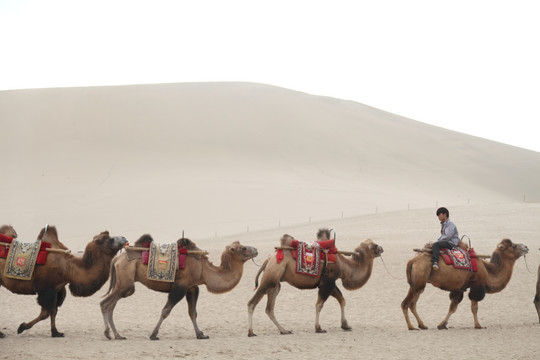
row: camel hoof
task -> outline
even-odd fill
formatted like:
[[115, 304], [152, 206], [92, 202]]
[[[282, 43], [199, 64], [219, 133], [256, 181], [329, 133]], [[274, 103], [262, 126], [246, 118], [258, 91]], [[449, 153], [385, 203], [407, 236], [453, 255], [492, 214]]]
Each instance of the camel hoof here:
[[20, 334], [27, 329], [26, 326], [26, 324], [25, 323], [21, 323], [18, 329], [17, 330], [17, 334]]
[[422, 330], [426, 330], [429, 328], [427, 326], [423, 325], [419, 325], [419, 328]]
[[57, 331], [53, 331], [55, 332], [52, 332], [51, 336], [54, 337], [64, 337], [64, 333], [61, 333]]
[[351, 331], [352, 329], [353, 328], [347, 325], [342, 325], [342, 326], [341, 328], [346, 331]]
[[209, 339], [209, 336], [207, 336], [202, 333], [197, 335], [197, 339]]
[[318, 328], [317, 330], [316, 328], [316, 333], [326, 333], [327, 331], [320, 328]]
[[253, 337], [257, 336], [254, 332], [250, 331], [248, 333], [248, 337]]
[[159, 340], [159, 337], [155, 336], [157, 335], [152, 334], [150, 337], [151, 340]]
[[439, 325], [436, 327], [440, 330], [448, 330], [447, 326], [445, 325], [447, 324], [441, 324], [443, 325]]
[[281, 331], [280, 333], [281, 335], [285, 335], [292, 334], [292, 331]]
[[479, 326], [475, 326], [475, 329], [487, 329], [485, 327]]
[[5, 334], [1, 332], [0, 333], [0, 338], [5, 338]]
[[[115, 340], [127, 340], [127, 338], [122, 336], [117, 336], [119, 337], [115, 337]], [[159, 338], [156, 338], [156, 340], [159, 340]]]

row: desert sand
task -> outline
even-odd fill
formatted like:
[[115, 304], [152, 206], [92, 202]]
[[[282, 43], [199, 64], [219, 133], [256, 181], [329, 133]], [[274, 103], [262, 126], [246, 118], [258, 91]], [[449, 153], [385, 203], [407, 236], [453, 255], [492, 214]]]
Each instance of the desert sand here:
[[[89, 298], [77, 298], [69, 294], [57, 317], [57, 327], [66, 337], [51, 339], [48, 319], [22, 334], [15, 333], [20, 323], [33, 319], [39, 311], [35, 296], [16, 295], [0, 287], [0, 329], [3, 333], [1, 358], [65, 359], [114, 358], [274, 359], [301, 358], [429, 359], [456, 350], [459, 358], [538, 359], [540, 326], [533, 302], [540, 253], [540, 154], [427, 125], [357, 103], [305, 94], [259, 84], [231, 83], [205, 83], [115, 87], [27, 90], [0, 92], [0, 123], [4, 135], [0, 147], [2, 165], [0, 222], [13, 224], [22, 240], [32, 241], [46, 223], [57, 226], [61, 241], [76, 253], [102, 229], [133, 241], [148, 232], [159, 242], [173, 242], [184, 232], [218, 264], [224, 247], [235, 239], [260, 251], [254, 262], [246, 262], [242, 280], [229, 294], [213, 295], [202, 286], [198, 304], [198, 324], [209, 340], [196, 340], [185, 301], [180, 302], [161, 326], [159, 342], [148, 340], [168, 296], [137, 286], [134, 296], [118, 301], [114, 320], [125, 341], [106, 340], [99, 303], [109, 284]], [[360, 290], [343, 292], [347, 302], [346, 313], [352, 332], [340, 329], [339, 306], [333, 298], [326, 302], [320, 321], [327, 334], [314, 333], [316, 291], [283, 286], [276, 304], [276, 317], [293, 335], [281, 335], [264, 312], [266, 298], [256, 308], [253, 325], [257, 337], [247, 338], [247, 303], [253, 294], [255, 275], [266, 256], [272, 256], [282, 234], [287, 233], [300, 240], [313, 241], [320, 226], [336, 230], [338, 249], [351, 251], [363, 240], [369, 237], [385, 249], [381, 259], [376, 259], [370, 281]], [[444, 332], [435, 328], [449, 310], [448, 293], [428, 285], [418, 304], [418, 312], [430, 329], [421, 331], [408, 331], [399, 305], [408, 291], [404, 268], [414, 249], [437, 238], [439, 226], [435, 211], [438, 206], [448, 207], [461, 235], [468, 235], [477, 253], [490, 254], [503, 237], [528, 246], [531, 252], [516, 262], [512, 278], [502, 293], [488, 294], [479, 306], [479, 321], [485, 329], [475, 330], [469, 301], [466, 296]]]

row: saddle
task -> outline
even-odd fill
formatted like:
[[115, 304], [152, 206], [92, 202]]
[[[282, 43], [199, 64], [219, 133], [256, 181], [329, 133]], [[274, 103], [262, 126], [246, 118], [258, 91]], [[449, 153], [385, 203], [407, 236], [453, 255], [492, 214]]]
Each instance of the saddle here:
[[[320, 260], [324, 260], [324, 266], [328, 263], [335, 263], [337, 259], [337, 254], [338, 250], [335, 246], [335, 239], [320, 241], [316, 241], [312, 244], [311, 244], [293, 239], [294, 240], [281, 245], [292, 248], [290, 250], [293, 257], [296, 261], [296, 272], [302, 274], [314, 276], [319, 276], [320, 272]], [[284, 257], [283, 248], [278, 248], [276, 254], [277, 263], [280, 263]]]
[[457, 269], [461, 269], [468, 270], [473, 272], [477, 272], [478, 270], [477, 256], [473, 248], [466, 250], [460, 247], [457, 247], [453, 249], [442, 249], [440, 255], [443, 259], [446, 265], [453, 265]]
[[[47, 257], [48, 253], [46, 250], [47, 248], [51, 248], [52, 244], [47, 242], [41, 241], [40, 248], [36, 260], [36, 265], [42, 265], [46, 264]], [[4, 245], [0, 245], [0, 258], [6, 258], [8, 257], [11, 246]], [[0, 233], [0, 243], [12, 244], [13, 238], [10, 237]]]
[[[128, 248], [126, 249], [127, 253], [127, 257], [131, 262], [131, 260], [142, 259], [142, 263], [147, 266], [149, 262], [150, 252], [150, 246], [153, 242], [147, 242], [140, 244], [141, 247], [148, 248], [148, 250], [139, 251], [137, 250], [132, 250]], [[186, 248], [179, 245], [177, 245], [178, 260], [177, 264], [179, 269], [184, 269], [185, 267], [187, 252], [188, 252]]]

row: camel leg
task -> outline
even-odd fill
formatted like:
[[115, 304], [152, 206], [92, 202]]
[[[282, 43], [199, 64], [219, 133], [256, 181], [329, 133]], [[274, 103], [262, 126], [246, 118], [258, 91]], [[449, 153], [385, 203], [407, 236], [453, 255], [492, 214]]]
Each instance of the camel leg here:
[[41, 305], [41, 310], [39, 315], [34, 319], [28, 323], [21, 323], [17, 331], [18, 334], [33, 327], [37, 323], [47, 318], [54, 313], [54, 319], [51, 320], [51, 337], [63, 337], [65, 334], [58, 332], [55, 326], [55, 319], [57, 308], [57, 304], [58, 294], [54, 288], [46, 288], [38, 293], [38, 304]]
[[186, 294], [186, 298], [188, 305], [188, 313], [192, 321], [196, 334], [197, 339], [208, 339], [209, 337], [203, 334], [203, 333], [199, 328], [196, 321], [197, 315], [196, 307], [199, 294], [199, 288], [198, 286], [188, 290]]
[[540, 265], [538, 268], [538, 273], [536, 289], [536, 294], [534, 299], [533, 302], [536, 308], [539, 320], [540, 323]]
[[116, 305], [119, 300], [123, 297], [130, 296], [134, 291], [133, 287], [133, 291], [129, 291], [129, 292], [122, 296], [118, 291], [114, 291], [104, 299], [100, 303], [102, 313], [105, 327], [104, 334], [107, 339], [111, 340], [110, 330], [112, 330], [114, 335], [115, 340], [125, 340], [126, 338], [120, 335], [115, 326], [113, 319], [113, 313]]
[[325, 302], [331, 294], [335, 291], [336, 287], [335, 281], [330, 279], [326, 282], [323, 278], [319, 286], [318, 297], [316, 304], [316, 306], [315, 333], [326, 333], [326, 331], [321, 328], [319, 321], [320, 313], [323, 307]]
[[[537, 294], [534, 299], [534, 304], [536, 308], [536, 310], [538, 314], [539, 321], [540, 323], [540, 299], [539, 294]], [[1, 334], [0, 336], [1, 338]]]
[[159, 340], [158, 335], [159, 330], [162, 323], [169, 315], [174, 306], [186, 295], [187, 289], [184, 287], [177, 284], [174, 284], [171, 289], [169, 293], [168, 300], [163, 309], [159, 320], [157, 324], [150, 337], [151, 340]]
[[257, 335], [253, 332], [253, 316], [255, 308], [267, 292], [268, 288], [266, 284], [262, 283], [261, 285], [256, 291], [254, 295], [248, 302], [248, 325], [249, 323], [248, 337], [252, 337]]
[[337, 286], [336, 286], [334, 290], [331, 295], [337, 300], [340, 306], [341, 312], [341, 328], [344, 330], [349, 331], [353, 328], [349, 326], [347, 321], [345, 317], [345, 308], [346, 302], [341, 292]]
[[51, 327], [51, 336], [54, 337], [64, 337], [64, 334], [59, 332], [58, 331], [56, 327], [56, 317], [58, 308], [56, 308], [50, 313]]
[[276, 298], [280, 291], [281, 286], [279, 282], [275, 287], [268, 289], [267, 294], [267, 305], [265, 311], [268, 316], [271, 320], [276, 326], [282, 335], [287, 334], [291, 334], [293, 331], [287, 330], [280, 325], [277, 320], [274, 313], [275, 302]]
[[57, 293], [56, 301], [56, 305], [52, 312], [50, 313], [51, 325], [51, 333], [52, 337], [62, 337], [65, 335], [62, 333], [58, 332], [57, 328], [56, 327], [56, 317], [58, 310], [58, 309], [63, 303], [66, 297], [67, 292], [66, 291], [65, 287], [62, 287]]
[[413, 325], [410, 320], [408, 310], [410, 309], [416, 319], [419, 328], [425, 330], [427, 328], [419, 316], [416, 310], [416, 305], [418, 300], [423, 290], [416, 291], [415, 292], [411, 286], [408, 293], [406, 297], [402, 302], [401, 306], [409, 330], [417, 330]]
[[22, 333], [22, 332], [31, 328], [37, 323], [49, 317], [50, 312], [51, 311], [42, 307], [39, 315], [34, 319], [28, 323], [21, 323], [17, 331], [18, 334]]
[[449, 296], [451, 300], [451, 303], [447, 315], [441, 322], [437, 327], [439, 330], [448, 329], [447, 327], [448, 321], [452, 314], [456, 311], [459, 304], [462, 300], [464, 295], [462, 291], [452, 291]]
[[471, 301], [471, 308], [473, 315], [475, 325], [475, 329], [483, 329], [478, 320], [477, 311], [478, 313], [478, 301], [472, 300]]

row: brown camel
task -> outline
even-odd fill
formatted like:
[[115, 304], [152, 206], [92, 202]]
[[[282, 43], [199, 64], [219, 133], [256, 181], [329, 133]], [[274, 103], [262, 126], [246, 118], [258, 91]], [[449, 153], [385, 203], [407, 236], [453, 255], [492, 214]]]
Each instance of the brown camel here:
[[[383, 248], [369, 239], [364, 241], [355, 249], [351, 260], [339, 253], [335, 264], [329, 263], [318, 277], [304, 275], [296, 273], [296, 262], [290, 250], [283, 250], [284, 258], [278, 263], [275, 254], [266, 259], [256, 276], [255, 283], [256, 292], [248, 303], [248, 309], [249, 325], [248, 336], [256, 336], [253, 330], [253, 315], [255, 308], [262, 298], [267, 295], [266, 313], [282, 334], [291, 334], [292, 332], [286, 329], [279, 324], [274, 314], [275, 300], [281, 289], [281, 282], [286, 282], [299, 289], [311, 289], [318, 288], [318, 298], [316, 304], [315, 332], [324, 333], [319, 323], [319, 316], [325, 302], [329, 296], [334, 296], [341, 306], [341, 327], [345, 330], [351, 330], [345, 317], [345, 300], [335, 281], [341, 277], [343, 286], [349, 290], [357, 290], [367, 283], [371, 275], [374, 259], [382, 254]], [[282, 246], [290, 244], [293, 239], [290, 235], [285, 234], [281, 239]], [[258, 286], [258, 276], [264, 271], [260, 286]], [[319, 233], [323, 232], [328, 230], [322, 229]], [[328, 238], [329, 232], [326, 236], [321, 239]]]
[[[168, 293], [168, 300], [163, 309], [159, 320], [150, 337], [153, 340], [158, 340], [158, 332], [162, 323], [168, 316], [175, 305], [185, 296], [188, 303], [188, 312], [192, 322], [198, 339], [208, 339], [199, 328], [196, 321], [197, 315], [196, 307], [199, 294], [199, 285], [206, 285], [208, 291], [219, 294], [232, 290], [239, 282], [242, 276], [244, 263], [257, 256], [257, 250], [253, 247], [241, 245], [237, 240], [226, 247], [222, 254], [220, 266], [214, 266], [205, 255], [199, 256], [187, 255], [184, 269], [177, 269], [174, 282], [166, 282], [150, 280], [147, 277], [147, 265], [143, 264], [141, 259], [129, 260], [126, 252], [119, 254], [113, 261], [111, 268], [111, 278], [109, 290], [100, 304], [103, 315], [105, 327], [104, 335], [111, 340], [110, 329], [112, 329], [115, 339], [119, 340], [126, 339], [118, 333], [113, 321], [113, 311], [118, 301], [133, 294], [135, 290], [134, 283], [138, 281], [151, 290]], [[199, 250], [195, 243], [186, 238], [182, 238], [177, 242], [189, 250]], [[135, 242], [135, 246], [140, 246], [145, 242], [153, 241], [149, 235], [145, 235]]]
[[[41, 307], [41, 312], [36, 318], [28, 323], [22, 323], [16, 332], [20, 333], [31, 328], [38, 322], [50, 316], [51, 320], [51, 331], [52, 337], [61, 337], [65, 336], [56, 329], [55, 320], [58, 308], [62, 305], [66, 295], [65, 287], [68, 283], [72, 295], [85, 297], [90, 296], [100, 289], [108, 279], [111, 260], [116, 254], [128, 242], [122, 237], [112, 237], [105, 231], [95, 236], [88, 244], [81, 258], [68, 253], [61, 253], [49, 252], [45, 265], [35, 265], [33, 276], [31, 280], [22, 280], [5, 277], [3, 271], [7, 259], [0, 258], [0, 284], [14, 293], [27, 295], [38, 294], [38, 303]], [[53, 247], [65, 247], [58, 239], [58, 234], [56, 228], [52, 226], [41, 230], [38, 239], [53, 244]], [[17, 234], [13, 229], [12, 234]], [[9, 232], [4, 234], [10, 236]]]
[[451, 265], [446, 265], [443, 261], [439, 262], [439, 271], [432, 271], [431, 254], [422, 253], [409, 260], [406, 269], [407, 277], [410, 288], [408, 293], [401, 305], [404, 316], [409, 330], [416, 330], [409, 318], [409, 308], [417, 320], [419, 329], [428, 329], [418, 315], [416, 309], [416, 304], [425, 287], [428, 282], [434, 286], [450, 292], [451, 303], [447, 315], [438, 326], [438, 329], [447, 329], [448, 319], [456, 311], [458, 304], [462, 301], [465, 290], [470, 289], [469, 296], [476, 330], [482, 328], [478, 321], [477, 313], [478, 309], [478, 302], [484, 298], [486, 293], [496, 293], [502, 291], [510, 280], [516, 260], [523, 255], [527, 254], [529, 250], [524, 244], [514, 244], [510, 239], [503, 239], [497, 246], [491, 257], [490, 262], [478, 259], [478, 271], [474, 273], [466, 270], [456, 269]]
[[536, 289], [536, 294], [534, 300], [534, 304], [536, 308], [538, 314], [539, 320], [540, 322], [540, 264], [538, 268], [538, 273]]

